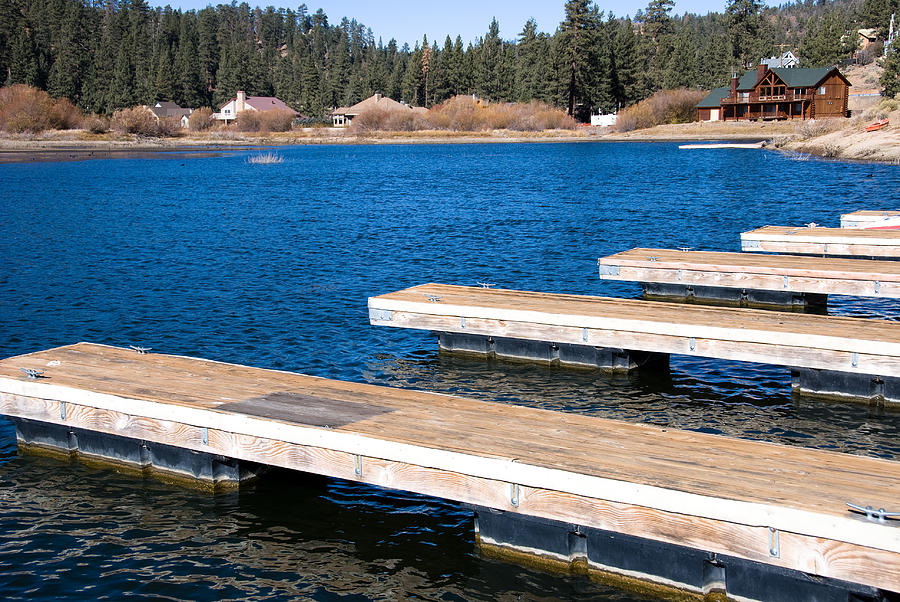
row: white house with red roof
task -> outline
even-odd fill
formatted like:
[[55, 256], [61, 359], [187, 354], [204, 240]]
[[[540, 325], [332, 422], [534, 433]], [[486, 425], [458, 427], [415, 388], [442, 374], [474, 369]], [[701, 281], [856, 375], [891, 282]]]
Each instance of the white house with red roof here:
[[237, 91], [236, 96], [221, 106], [218, 113], [213, 114], [213, 118], [224, 121], [226, 124], [235, 119], [240, 112], [245, 111], [257, 111], [262, 112], [274, 110], [280, 110], [289, 111], [296, 114], [287, 104], [275, 97], [251, 96], [248, 97], [244, 91]]

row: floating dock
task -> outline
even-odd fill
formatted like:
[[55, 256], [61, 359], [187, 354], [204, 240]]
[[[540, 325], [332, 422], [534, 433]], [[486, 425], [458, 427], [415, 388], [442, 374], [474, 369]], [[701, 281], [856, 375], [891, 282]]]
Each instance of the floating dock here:
[[828, 296], [833, 294], [871, 297], [900, 298], [900, 263], [891, 261], [783, 255], [773, 255], [647, 248], [637, 248], [598, 259], [599, 278], [606, 280], [635, 281], [642, 283], [645, 297], [716, 303], [730, 303], [751, 306], [825, 306]]
[[791, 367], [795, 391], [822, 397], [854, 398], [890, 404], [900, 403], [900, 322], [722, 307], [660, 303], [650, 301], [428, 284], [369, 298], [371, 324], [437, 332], [440, 348], [446, 351], [624, 371], [648, 364], [665, 364], [671, 354], [765, 363]]
[[762, 149], [764, 145], [763, 141], [750, 143], [737, 143], [733, 142], [715, 143], [696, 143], [679, 145], [678, 148], [684, 150], [715, 149]]
[[828, 255], [852, 257], [900, 258], [900, 230], [872, 230], [839, 228], [766, 226], [752, 231], [741, 233], [741, 251], [819, 255]]
[[[478, 540], [487, 549], [511, 556], [523, 553], [551, 564], [652, 582], [701, 596], [718, 591], [736, 599], [782, 600], [811, 599], [880, 599], [883, 591], [900, 592], [900, 527], [884, 515], [851, 512], [846, 502], [877, 508], [896, 506], [900, 464], [892, 461], [770, 444], [400, 389], [345, 382], [184, 357], [144, 353], [83, 343], [0, 360], [0, 413], [13, 419], [21, 445], [40, 445], [210, 480], [239, 480], [265, 466], [276, 466], [459, 501], [475, 508]], [[450, 289], [442, 288], [447, 303], [456, 300]]]
[[900, 211], [891, 211], [861, 210], [839, 216], [840, 218], [841, 228], [855, 229], [862, 228], [868, 228], [879, 225], [879, 222], [890, 222], [900, 220]]

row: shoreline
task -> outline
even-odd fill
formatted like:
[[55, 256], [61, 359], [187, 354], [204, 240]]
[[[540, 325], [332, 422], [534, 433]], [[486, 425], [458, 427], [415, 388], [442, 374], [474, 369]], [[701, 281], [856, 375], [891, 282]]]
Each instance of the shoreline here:
[[628, 132], [611, 132], [608, 128], [580, 127], [576, 130], [552, 130], [541, 132], [516, 132], [505, 130], [482, 132], [451, 132], [441, 131], [385, 132], [354, 134], [334, 128], [311, 128], [281, 133], [264, 133], [211, 132], [201, 135], [194, 134], [173, 138], [147, 138], [114, 134], [94, 135], [79, 131], [55, 131], [33, 136], [0, 137], [0, 163], [30, 163], [134, 158], [183, 159], [221, 156], [230, 153], [298, 145], [476, 144], [602, 142], [763, 142], [763, 148], [812, 155], [830, 159], [900, 164], [900, 127], [886, 128], [878, 132], [867, 133], [848, 119], [826, 133], [811, 137], [799, 136], [803, 122], [700, 122], [666, 125]]

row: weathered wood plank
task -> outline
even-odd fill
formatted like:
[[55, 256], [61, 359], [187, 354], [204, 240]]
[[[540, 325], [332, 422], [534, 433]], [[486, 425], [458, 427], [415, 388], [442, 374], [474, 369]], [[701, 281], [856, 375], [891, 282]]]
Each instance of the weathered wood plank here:
[[794, 227], [767, 226], [752, 231], [741, 233], [742, 251], [761, 252], [870, 257], [900, 257], [900, 230], [872, 230], [816, 227]]
[[734, 253], [638, 248], [598, 259], [600, 279], [793, 292], [900, 298], [900, 263], [891, 261]]

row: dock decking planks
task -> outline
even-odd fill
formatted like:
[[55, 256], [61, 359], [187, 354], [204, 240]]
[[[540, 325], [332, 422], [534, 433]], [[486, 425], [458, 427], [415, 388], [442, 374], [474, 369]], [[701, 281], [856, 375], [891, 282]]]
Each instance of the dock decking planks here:
[[887, 210], [883, 211], [873, 210], [860, 210], [846, 214], [840, 215], [841, 228], [850, 228], [850, 229], [867, 227], [886, 218], [893, 218], [900, 217], [900, 211]]
[[761, 252], [870, 257], [900, 258], [900, 230], [868, 230], [839, 228], [766, 226], [749, 232], [741, 233], [742, 251]]
[[637, 248], [598, 259], [600, 279], [794, 292], [900, 298], [900, 262], [876, 260], [698, 251], [688, 251], [648, 248]]
[[[414, 391], [345, 382], [177, 356], [141, 354], [118, 348], [82, 343], [0, 361], [0, 414], [81, 428], [400, 489], [674, 543], [900, 592], [900, 527], [874, 523], [846, 511], [845, 501], [889, 508], [895, 504], [900, 467], [897, 462], [722, 437]], [[780, 531], [780, 555], [770, 555], [770, 528]], [[43, 369], [46, 378], [29, 380], [19, 368]], [[518, 506], [511, 505], [509, 490], [512, 483], [520, 485]], [[207, 429], [207, 444], [201, 440], [200, 429]]]
[[[375, 325], [469, 334], [716, 358], [891, 377], [900, 376], [900, 322], [731, 308], [661, 303], [650, 301], [480, 288], [435, 284], [427, 284], [369, 298], [370, 322]], [[429, 301], [429, 296], [441, 299], [436, 302]]]

